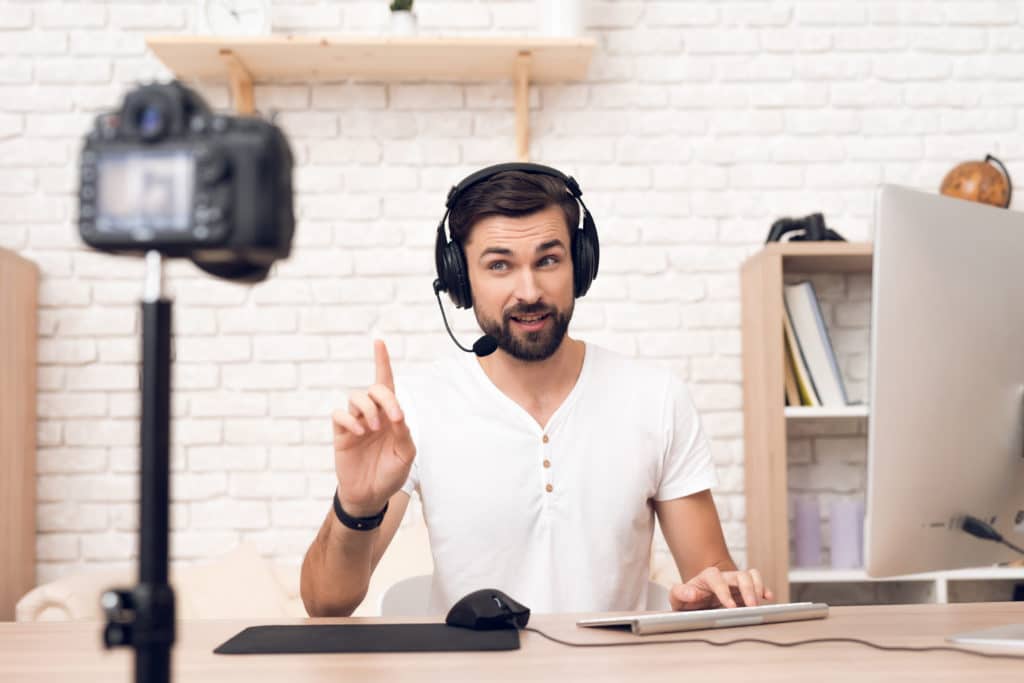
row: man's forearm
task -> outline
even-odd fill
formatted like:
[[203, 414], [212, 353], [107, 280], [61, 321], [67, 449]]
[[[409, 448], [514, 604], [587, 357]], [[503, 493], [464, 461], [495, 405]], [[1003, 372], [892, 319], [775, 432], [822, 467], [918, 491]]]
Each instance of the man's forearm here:
[[374, 544], [380, 533], [380, 528], [369, 531], [355, 531], [342, 526], [331, 509], [306, 555], [301, 570], [300, 593], [307, 612], [311, 616], [349, 616], [359, 605], [365, 596], [372, 572], [372, 557]]

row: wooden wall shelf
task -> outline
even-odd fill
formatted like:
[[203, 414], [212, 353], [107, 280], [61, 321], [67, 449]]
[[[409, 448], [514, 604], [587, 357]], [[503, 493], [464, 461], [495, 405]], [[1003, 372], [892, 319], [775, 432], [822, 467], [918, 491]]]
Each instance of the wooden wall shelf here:
[[515, 89], [516, 141], [517, 158], [527, 160], [529, 140], [528, 113], [528, 88], [530, 82], [542, 83], [578, 80], [585, 77], [595, 44], [593, 38], [489, 37], [417, 37], [301, 36], [281, 35], [239, 38], [174, 34], [147, 36], [147, 44], [156, 56], [179, 78], [224, 78], [230, 81], [236, 109], [241, 113], [253, 113], [252, 83], [258, 81], [367, 79], [372, 80], [461, 81], [512, 80]]

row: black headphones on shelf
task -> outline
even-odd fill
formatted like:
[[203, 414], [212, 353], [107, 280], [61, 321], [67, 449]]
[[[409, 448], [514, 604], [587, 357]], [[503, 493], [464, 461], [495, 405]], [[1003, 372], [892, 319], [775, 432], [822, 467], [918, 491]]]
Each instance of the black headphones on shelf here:
[[435, 294], [445, 290], [457, 308], [470, 308], [473, 303], [465, 254], [461, 245], [447, 237], [445, 227], [452, 207], [463, 192], [469, 188], [500, 173], [514, 171], [548, 176], [560, 180], [582, 208], [582, 227], [570, 226], [571, 252], [573, 265], [574, 295], [577, 299], [584, 296], [597, 275], [599, 262], [599, 242], [594, 220], [581, 198], [582, 192], [576, 180], [551, 167], [533, 163], [513, 162], [489, 166], [468, 176], [450, 190], [446, 200], [446, 211], [438, 226], [435, 248], [435, 263], [438, 276], [433, 285]]
[[777, 241], [782, 241], [784, 235], [791, 232], [796, 233], [791, 236], [791, 241], [847, 241], [840, 234], [826, 226], [822, 213], [815, 213], [802, 218], [781, 218], [772, 224], [766, 243]]

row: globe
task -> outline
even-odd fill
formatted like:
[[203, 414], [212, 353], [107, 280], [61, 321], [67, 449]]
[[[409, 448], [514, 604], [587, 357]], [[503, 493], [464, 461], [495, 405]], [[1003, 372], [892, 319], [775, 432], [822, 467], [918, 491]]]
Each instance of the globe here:
[[953, 168], [944, 178], [940, 187], [941, 194], [967, 200], [984, 203], [1003, 208], [1008, 206], [1011, 192], [1009, 177], [988, 161], [992, 160], [1002, 165], [998, 160], [990, 155], [983, 161], [970, 161], [962, 163]]

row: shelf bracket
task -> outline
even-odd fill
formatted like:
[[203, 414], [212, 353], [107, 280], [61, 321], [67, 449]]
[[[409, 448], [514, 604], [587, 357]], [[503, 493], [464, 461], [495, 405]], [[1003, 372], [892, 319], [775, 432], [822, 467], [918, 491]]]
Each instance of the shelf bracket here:
[[529, 75], [531, 56], [530, 52], [520, 52], [516, 59], [514, 88], [515, 93], [516, 141], [516, 152], [518, 161], [523, 162], [528, 161], [529, 155]]
[[248, 115], [255, 113], [253, 95], [253, 87], [251, 74], [239, 57], [230, 49], [223, 48], [219, 50], [219, 54], [227, 69], [232, 96], [232, 100], [236, 110], [239, 114]]

